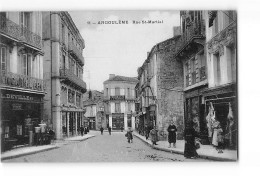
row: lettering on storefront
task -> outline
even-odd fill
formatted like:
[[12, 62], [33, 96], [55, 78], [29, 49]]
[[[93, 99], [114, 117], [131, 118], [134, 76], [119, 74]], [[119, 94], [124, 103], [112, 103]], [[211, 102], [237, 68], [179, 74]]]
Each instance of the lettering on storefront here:
[[12, 104], [12, 110], [22, 110], [22, 104]]
[[119, 95], [115, 96], [110, 96], [110, 100], [125, 100], [125, 96], [123, 95]]
[[36, 102], [41, 102], [43, 101], [41, 97], [34, 96], [28, 95], [16, 94], [10, 93], [6, 93], [2, 92], [1, 97], [1, 98], [11, 100], [19, 100], [23, 101]]

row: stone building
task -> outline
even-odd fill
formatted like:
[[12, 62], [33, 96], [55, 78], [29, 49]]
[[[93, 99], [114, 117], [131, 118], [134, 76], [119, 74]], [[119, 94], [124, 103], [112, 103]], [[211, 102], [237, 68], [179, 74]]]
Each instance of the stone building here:
[[219, 121], [221, 125], [224, 130], [224, 133], [229, 140], [226, 146], [232, 148], [236, 148], [238, 143], [237, 142], [237, 131], [238, 121], [237, 104], [238, 100], [237, 95], [237, 16], [236, 11], [205, 11], [206, 33], [206, 46], [205, 51], [207, 58], [208, 86], [208, 88], [204, 90], [203, 94], [205, 98], [205, 113], [208, 114], [209, 110], [210, 104], [212, 104], [215, 112], [215, 119]]
[[108, 80], [104, 81], [104, 100], [106, 119], [106, 127], [111, 126], [113, 130], [118, 130], [122, 128], [126, 129], [125, 130], [129, 127], [130, 127], [135, 130], [135, 118], [133, 114], [135, 110], [135, 87], [138, 82], [136, 78], [120, 76], [118, 75], [110, 74]]
[[23, 145], [29, 143], [29, 131], [34, 131], [34, 127], [39, 125], [43, 119], [43, 100], [45, 93], [45, 87], [43, 77], [43, 56], [44, 54], [42, 42], [42, 12], [1, 12], [0, 17], [0, 94], [1, 134], [2, 150], [8, 149], [14, 143]]
[[199, 133], [201, 138], [207, 140], [207, 130], [205, 118], [205, 109], [203, 91], [208, 86], [207, 73], [206, 55], [204, 51], [205, 43], [205, 16], [202, 11], [180, 11], [181, 27], [181, 34], [182, 32], [181, 41], [181, 46], [178, 51], [176, 55], [179, 61], [183, 63], [184, 91], [184, 98], [185, 120], [185, 125], [188, 121], [192, 120], [196, 125], [195, 129]]
[[86, 91], [86, 84], [83, 80], [83, 72], [84, 60], [82, 52], [85, 47], [84, 41], [68, 12], [43, 12], [43, 31], [44, 49], [45, 53], [44, 58], [44, 76], [47, 86], [47, 93], [44, 100], [44, 118], [48, 123], [49, 126], [53, 126], [57, 139], [77, 135], [79, 128], [83, 123], [82, 119], [84, 111], [83, 108], [82, 96]]
[[103, 93], [96, 90], [91, 90], [86, 93], [86, 99], [83, 100], [83, 105], [85, 110], [84, 119], [84, 125], [85, 127], [88, 126], [90, 130], [98, 130], [102, 127], [101, 126], [104, 128], [106, 127], [106, 123], [104, 111], [103, 94]]
[[138, 94], [139, 111], [142, 112], [136, 112], [139, 124], [138, 125], [140, 131], [143, 131], [145, 125], [149, 126], [150, 128], [155, 125], [159, 131], [159, 136], [160, 140], [166, 140], [168, 135], [167, 129], [172, 119], [176, 125], [178, 129], [178, 139], [183, 139], [183, 72], [182, 63], [177, 60], [175, 56], [178, 50], [180, 43], [180, 36], [177, 32], [174, 37], [159, 43], [152, 48], [148, 54], [147, 58], [143, 64], [138, 70], [138, 77], [139, 83], [137, 87], [136, 87]]

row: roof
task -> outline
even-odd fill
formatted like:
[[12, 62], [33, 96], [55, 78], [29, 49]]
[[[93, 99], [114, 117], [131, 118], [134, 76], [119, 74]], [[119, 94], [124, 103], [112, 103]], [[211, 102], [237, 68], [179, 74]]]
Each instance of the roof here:
[[137, 83], [139, 82], [137, 78], [133, 77], [128, 77], [116, 75], [116, 76], [113, 77], [103, 82], [106, 83], [112, 81], [124, 82]]

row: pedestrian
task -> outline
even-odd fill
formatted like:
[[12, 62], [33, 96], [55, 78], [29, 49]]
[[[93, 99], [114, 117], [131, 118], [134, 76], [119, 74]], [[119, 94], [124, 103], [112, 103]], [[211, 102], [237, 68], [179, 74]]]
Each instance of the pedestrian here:
[[50, 143], [52, 143], [53, 139], [54, 141], [55, 135], [55, 133], [51, 128], [48, 132], [48, 133], [50, 136]]
[[85, 135], [84, 134], [84, 127], [82, 125], [80, 128], [81, 136]]
[[89, 127], [87, 125], [87, 129], [86, 130], [88, 134], [89, 132]]
[[218, 153], [223, 153], [224, 145], [224, 141], [223, 130], [220, 124], [219, 124], [218, 128], [217, 137], [218, 146], [217, 147]]
[[103, 135], [103, 130], [104, 130], [102, 126], [101, 125], [100, 132], [101, 130], [101, 135]]
[[109, 125], [108, 130], [110, 136], [111, 134], [111, 127]]
[[84, 130], [84, 134], [87, 134], [87, 127], [85, 127]]
[[121, 128], [121, 132], [123, 132], [123, 126], [121, 126], [120, 130]]
[[149, 135], [150, 131], [149, 127], [146, 125], [145, 125], [144, 129], [146, 140], [148, 140]]
[[170, 122], [170, 126], [169, 124], [167, 131], [168, 131], [168, 135], [169, 149], [171, 147], [171, 143], [173, 143], [173, 147], [176, 148], [176, 133], [177, 129], [172, 120]]
[[219, 128], [220, 122], [218, 120], [214, 120], [213, 123], [213, 131], [212, 144], [216, 149], [217, 151], [218, 143], [218, 138]]
[[195, 137], [199, 137], [198, 136], [194, 128], [193, 127], [193, 122], [191, 121], [192, 122], [188, 122], [184, 132], [185, 140], [184, 157], [187, 158], [197, 158], [198, 156], [197, 152], [196, 151], [195, 141]]
[[125, 136], [127, 137], [128, 143], [131, 143], [129, 142], [133, 143], [133, 133], [132, 135], [133, 132], [131, 128], [129, 127]]
[[158, 129], [157, 131], [156, 126], [154, 126], [154, 127], [150, 132], [151, 140], [153, 145], [159, 145], [155, 143], [158, 141]]

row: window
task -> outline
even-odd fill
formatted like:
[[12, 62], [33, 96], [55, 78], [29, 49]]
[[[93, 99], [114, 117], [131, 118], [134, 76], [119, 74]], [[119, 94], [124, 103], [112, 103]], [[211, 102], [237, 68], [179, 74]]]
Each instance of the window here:
[[121, 112], [120, 103], [115, 103], [115, 111], [116, 113], [120, 113]]
[[215, 76], [216, 74], [215, 78], [216, 82], [215, 80], [216, 85], [219, 85], [221, 80], [221, 76], [220, 63], [220, 58], [219, 53], [214, 55], [215, 65], [215, 69], [216, 67], [215, 72]]
[[6, 65], [7, 59], [6, 60], [7, 56], [6, 47], [1, 47], [1, 54], [0, 52], [1, 56], [1, 60], [0, 58], [1, 66], [1, 71], [6, 71], [6, 67], [7, 63]]
[[200, 69], [199, 68], [200, 79], [201, 81], [205, 79], [206, 79], [206, 59], [204, 55], [199, 55]]
[[[31, 17], [30, 12], [20, 12], [20, 24], [22, 27], [28, 28], [26, 29], [31, 30]], [[25, 34], [26, 30], [23, 29], [25, 28], [22, 28], [22, 33]]]
[[127, 104], [127, 109], [129, 113], [131, 110], [131, 103], [129, 101]]
[[120, 89], [121, 88], [117, 87], [115, 89], [115, 95], [120, 95]]
[[22, 54], [21, 57], [22, 57], [21, 60], [21, 74], [29, 76], [32, 76], [32, 55], [30, 54]]
[[106, 96], [109, 96], [109, 91], [107, 87], [106, 90]]
[[65, 28], [63, 24], [62, 25], [62, 42], [65, 43]]
[[131, 93], [130, 88], [127, 88], [127, 95], [129, 99], [131, 97]]
[[195, 63], [195, 58], [194, 58], [190, 60], [191, 75], [192, 80], [191, 78], [192, 84], [194, 84], [196, 83], [196, 76]]

